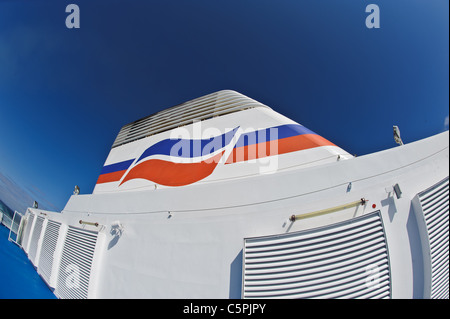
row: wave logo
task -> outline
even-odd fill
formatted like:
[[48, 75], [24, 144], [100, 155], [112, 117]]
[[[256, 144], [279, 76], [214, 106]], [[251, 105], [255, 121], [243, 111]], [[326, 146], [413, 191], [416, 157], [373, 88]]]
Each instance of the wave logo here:
[[119, 186], [133, 179], [145, 179], [164, 186], [182, 186], [191, 184], [210, 176], [226, 152], [230, 153], [236, 141], [234, 140], [238, 127], [220, 135], [214, 135], [210, 138], [198, 139], [183, 138], [187, 133], [181, 130], [175, 130], [173, 134], [179, 137], [162, 140], [148, 147], [134, 163], [122, 179]]

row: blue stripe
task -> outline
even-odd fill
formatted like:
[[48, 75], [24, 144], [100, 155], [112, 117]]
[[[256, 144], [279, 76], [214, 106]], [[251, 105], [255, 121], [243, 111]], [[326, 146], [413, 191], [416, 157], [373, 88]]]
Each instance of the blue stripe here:
[[[136, 163], [147, 157], [154, 155], [164, 155], [184, 157], [196, 157], [210, 154], [222, 148], [230, 143], [238, 128], [219, 136], [208, 139], [189, 140], [187, 139], [169, 139], [163, 140], [154, 144], [145, 150]], [[251, 145], [265, 142], [305, 134], [317, 134], [301, 125], [295, 124], [288, 124], [242, 134], [239, 139], [234, 148], [238, 147]], [[135, 159], [133, 159], [104, 166], [100, 174], [105, 174], [128, 169]]]
[[262, 143], [274, 140], [278, 140], [284, 138], [306, 134], [317, 134], [312, 131], [301, 125], [295, 124], [290, 124], [286, 125], [283, 125], [242, 134], [239, 139], [234, 148]]
[[166, 139], [154, 144], [145, 150], [138, 160], [138, 162], [147, 157], [154, 155], [164, 155], [188, 158], [197, 157], [211, 154], [216, 151], [219, 150], [229, 144], [234, 136], [238, 128], [237, 128], [222, 135], [207, 139]]
[[130, 166], [134, 161], [134, 159], [133, 159], [125, 161], [116, 163], [109, 165], [104, 166], [100, 174], [105, 174], [120, 171], [128, 169]]

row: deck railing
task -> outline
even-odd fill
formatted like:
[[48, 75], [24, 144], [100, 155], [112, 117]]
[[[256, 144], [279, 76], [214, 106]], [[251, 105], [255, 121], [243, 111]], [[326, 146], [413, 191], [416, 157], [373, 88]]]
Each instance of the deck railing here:
[[6, 227], [10, 230], [9, 237], [8, 239], [12, 242], [16, 243], [20, 246], [21, 241], [21, 237], [20, 224], [23, 216], [19, 212], [15, 211], [13, 216], [12, 218], [1, 209], [0, 210], [0, 223]]

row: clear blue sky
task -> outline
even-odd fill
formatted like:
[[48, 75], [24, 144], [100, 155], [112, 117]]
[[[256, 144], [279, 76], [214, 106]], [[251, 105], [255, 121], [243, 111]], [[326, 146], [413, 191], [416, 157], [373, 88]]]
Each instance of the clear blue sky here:
[[[353, 154], [363, 155], [395, 146], [392, 136], [392, 125], [399, 125], [405, 143], [430, 136], [448, 129], [449, 95], [449, 0], [204, 0], [88, 1], [0, 0], [0, 172], [41, 201], [48, 201], [61, 211], [72, 192], [74, 185], [79, 185], [82, 193], [91, 193], [117, 132], [123, 125], [160, 110], [221, 89], [233, 89], [260, 101], [323, 136]], [[80, 29], [67, 29], [65, 8], [71, 2], [80, 7]], [[366, 29], [366, 6], [371, 3], [379, 5], [381, 28]]]

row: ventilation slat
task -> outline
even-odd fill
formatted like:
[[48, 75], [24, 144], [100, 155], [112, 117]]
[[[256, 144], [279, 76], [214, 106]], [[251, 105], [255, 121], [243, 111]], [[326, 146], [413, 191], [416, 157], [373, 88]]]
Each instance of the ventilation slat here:
[[381, 298], [390, 297], [390, 271], [387, 246], [380, 213], [376, 212], [353, 220], [317, 229], [287, 234], [256, 238], [247, 238], [244, 242], [244, 264], [243, 297], [248, 298]]
[[341, 268], [354, 263], [361, 260], [365, 260], [367, 257], [371, 257], [375, 255], [383, 254], [384, 250], [378, 251], [365, 251], [351, 254], [353, 256], [342, 256], [342, 258], [337, 257], [330, 260], [322, 260], [305, 264], [300, 264], [288, 267], [284, 267], [264, 269], [259, 269], [255, 270], [246, 268], [246, 272], [250, 275], [255, 274], [279, 274], [284, 275], [289, 272], [294, 271], [304, 271], [308, 273], [313, 273], [319, 270], [333, 269], [338, 264]]
[[44, 235], [43, 240], [39, 262], [39, 269], [44, 279], [50, 286], [50, 280], [52, 272], [54, 254], [59, 235], [59, 232], [61, 224], [50, 220], [48, 221]]
[[206, 96], [195, 99], [154, 114], [147, 117], [126, 125], [122, 128], [113, 144], [112, 148], [128, 143], [153, 135], [179, 127], [191, 124], [195, 121], [201, 121], [217, 116], [221, 116], [250, 108], [259, 107], [268, 107], [256, 101], [236, 92], [226, 90], [213, 93]]
[[431, 257], [431, 298], [448, 298], [449, 294], [449, 179], [447, 178], [421, 193], [418, 194], [424, 217], [427, 230]]
[[[327, 250], [332, 243], [333, 245], [333, 241], [322, 242], [322, 243], [307, 245], [299, 247], [289, 248], [284, 250], [274, 251], [267, 251], [267, 253], [248, 253], [247, 257], [249, 262], [253, 263], [262, 262], [270, 257], [272, 261], [283, 260], [290, 258], [300, 257], [301, 253], [304, 256], [316, 254], [321, 250]], [[344, 236], [343, 240], [339, 244], [341, 248], [347, 247], [366, 242], [377, 237], [376, 229], [369, 230], [352, 235], [348, 236], [349, 237]]]
[[300, 272], [294, 272], [290, 273], [285, 276], [268, 276], [248, 276], [248, 280], [247, 282], [248, 286], [254, 285], [258, 285], [262, 286], [267, 285], [276, 285], [287, 284], [291, 282], [306, 281], [314, 281], [316, 282], [325, 281], [334, 276], [341, 275], [341, 276], [350, 274], [356, 269], [360, 269], [366, 267], [368, 264], [379, 267], [380, 269], [384, 267], [385, 263], [386, 254], [362, 260], [346, 266], [341, 264], [337, 264], [333, 266], [323, 267], [318, 267], [315, 272], [302, 271]]
[[28, 254], [29, 250], [29, 244], [30, 236], [32, 228], [33, 223], [35, 216], [32, 212], [28, 216], [24, 234], [22, 244], [24, 249]]
[[430, 222], [442, 213], [442, 211], [448, 211], [448, 201], [443, 200], [443, 201], [436, 203], [433, 205], [427, 210], [426, 211], [425, 220], [426, 218], [427, 223]]
[[[346, 235], [355, 233], [381, 225], [379, 221], [375, 220], [367, 220], [367, 223], [363, 223], [360, 221], [355, 221], [346, 227], [340, 226], [336, 226], [336, 230], [324, 230], [318, 238], [314, 231], [310, 233], [306, 232], [302, 238], [302, 242], [307, 243], [308, 238], [310, 243], [317, 243], [329, 239], [336, 239], [341, 237], [344, 235], [340, 232], [344, 230]], [[264, 252], [270, 247], [268, 246], [274, 247], [279, 244], [283, 246], [279, 248], [289, 247], [286, 245], [297, 245], [299, 239], [294, 235], [289, 236], [289, 234], [287, 235], [274, 236], [273, 241], [268, 242], [268, 241], [260, 239], [261, 240], [256, 239], [255, 242], [248, 243], [248, 248], [251, 252], [259, 246]]]
[[[431, 237], [431, 235], [436, 228], [440, 228], [443, 225], [448, 224], [449, 218], [449, 216], [445, 214], [445, 209], [444, 209], [440, 211], [440, 214], [436, 214], [436, 215], [433, 219], [429, 219], [427, 222], [428, 227], [430, 235]], [[446, 207], [447, 209], [448, 211], [448, 207]]]
[[434, 192], [427, 194], [429, 195], [422, 196], [423, 200], [421, 201], [424, 208], [426, 208], [430, 206], [430, 202], [431, 202], [437, 198], [443, 196], [445, 197], [446, 192], [448, 197], [448, 191], [449, 191], [446, 187], [446, 185], [442, 185], [438, 187], [437, 187]]
[[57, 296], [61, 298], [74, 299], [88, 298], [91, 269], [96, 246], [98, 233], [84, 230], [69, 226], [64, 243], [59, 272], [56, 291]]
[[[299, 285], [300, 287], [285, 286], [279, 289], [262, 289], [258, 290], [254, 289], [250, 290], [246, 289], [247, 294], [255, 297], [265, 297], [284, 294], [289, 295], [299, 293], [310, 294], [310, 298], [311, 297], [321, 296], [329, 294], [335, 294], [336, 290], [340, 290], [338, 294], [343, 295], [343, 291], [352, 292], [356, 290], [360, 290], [361, 283], [366, 283], [366, 277], [364, 273], [358, 273], [358, 275], [321, 284], [315, 285]], [[387, 271], [380, 273], [382, 275], [380, 279], [389, 271]]]
[[286, 267], [298, 265], [307, 267], [308, 265], [312, 263], [316, 266], [337, 262], [343, 259], [350, 258], [366, 254], [375, 251], [379, 248], [384, 249], [383, 239], [378, 239], [379, 242], [376, 241], [363, 243], [352, 246], [346, 249], [342, 249], [340, 245], [336, 245], [335, 247], [329, 247], [325, 250], [321, 250], [317, 251], [317, 255], [310, 256], [306, 255], [297, 255], [296, 258], [285, 261], [269, 262], [254, 264], [251, 263], [246, 265], [246, 270], [257, 269], [269, 269], [276, 268], [281, 271]]
[[[302, 276], [300, 281], [298, 278], [292, 278], [296, 281], [289, 282], [288, 280], [285, 280], [279, 284], [274, 285], [270, 285], [264, 281], [259, 281], [259, 285], [255, 285], [254, 283], [249, 283], [246, 288], [246, 291], [274, 291], [292, 288], [301, 287], [314, 287], [314, 289], [318, 289], [319, 287], [336, 286], [343, 283], [353, 282], [357, 278], [362, 277], [366, 278], [368, 276], [357, 269], [351, 269], [348, 271], [346, 271], [335, 274], [327, 274], [326, 276], [322, 275], [315, 278], [309, 279], [305, 276]], [[381, 274], [389, 272], [388, 265], [384, 264], [379, 266], [379, 273]]]
[[[130, 127], [130, 133], [135, 132], [138, 128], [145, 129], [146, 126], [152, 125], [154, 126], [164, 124], [162, 125], [167, 125], [168, 123], [182, 119], [188, 119], [191, 121], [195, 118], [201, 118], [205, 114], [213, 112], [219, 113], [224, 109], [237, 106], [238, 102], [236, 97], [228, 98], [222, 97], [221, 101], [217, 101], [216, 94], [212, 94], [211, 97], [202, 101], [197, 99], [192, 102], [187, 102], [179, 106], [165, 110], [154, 115], [143, 119], [134, 123], [134, 125]], [[240, 105], [244, 104], [245, 99], [241, 99]]]
[[36, 264], [36, 256], [38, 248], [38, 243], [41, 235], [43, 223], [44, 223], [44, 218], [40, 216], [38, 216], [36, 220], [34, 228], [31, 239], [29, 253], [29, 257], [33, 264]]

